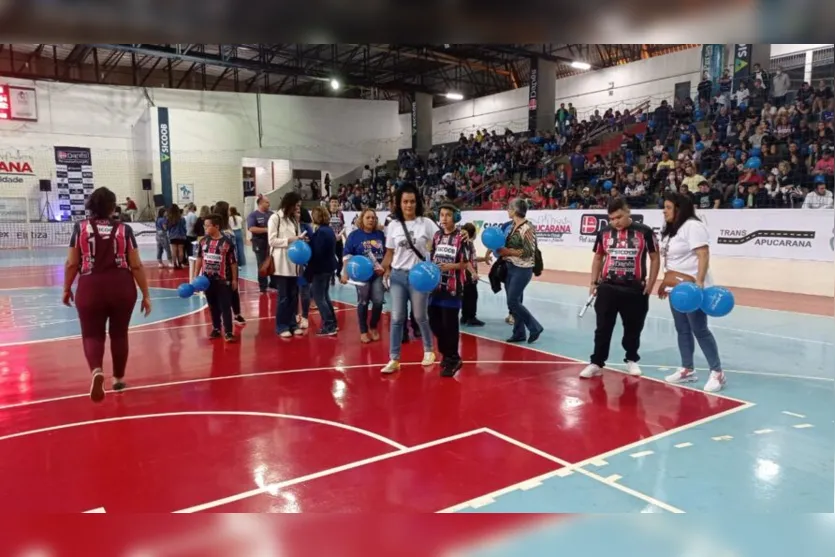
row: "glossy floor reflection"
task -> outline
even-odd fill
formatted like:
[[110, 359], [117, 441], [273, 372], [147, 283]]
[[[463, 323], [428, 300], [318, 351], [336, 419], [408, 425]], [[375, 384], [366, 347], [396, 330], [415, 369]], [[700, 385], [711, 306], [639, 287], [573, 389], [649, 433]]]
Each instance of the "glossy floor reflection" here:
[[[676, 362], [675, 336], [664, 305], [653, 302], [641, 349], [646, 377], [632, 378], [612, 370], [597, 380], [581, 381], [577, 375], [590, 348], [594, 317], [576, 318], [586, 293], [580, 288], [534, 282], [525, 294], [547, 331], [534, 347], [506, 344], [505, 298], [483, 290], [478, 311], [488, 325], [462, 336], [462, 354], [467, 364], [456, 379], [443, 379], [418, 365], [421, 347], [414, 341], [404, 348], [404, 370], [390, 378], [378, 374], [388, 355], [383, 342], [365, 346], [357, 342], [353, 288], [336, 286], [331, 294], [339, 303], [339, 337], [280, 340], [273, 333], [274, 296], [261, 296], [251, 282], [244, 285], [243, 303], [248, 322], [235, 346], [207, 340], [206, 313], [199, 298], [181, 300], [171, 291], [185, 276], [170, 270], [151, 270], [156, 312], [149, 320], [134, 322], [129, 370], [130, 390], [94, 407], [87, 398], [88, 378], [75, 324], [59, 302], [61, 268], [2, 253], [0, 261], [0, 311], [4, 324], [0, 347], [0, 483], [3, 511], [82, 511], [103, 508], [110, 512], [232, 511], [347, 512], [701, 512], [706, 511], [833, 512], [833, 490], [832, 319], [741, 307], [714, 327], [731, 383], [719, 396], [665, 384], [661, 379]], [[619, 347], [613, 346], [613, 365], [618, 368]]]

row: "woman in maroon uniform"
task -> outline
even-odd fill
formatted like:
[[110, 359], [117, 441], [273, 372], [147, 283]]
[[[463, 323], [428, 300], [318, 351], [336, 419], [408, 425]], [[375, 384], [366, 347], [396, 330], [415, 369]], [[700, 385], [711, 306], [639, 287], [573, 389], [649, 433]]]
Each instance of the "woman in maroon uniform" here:
[[93, 375], [90, 396], [95, 403], [104, 399], [104, 375], [102, 369], [109, 321], [109, 330], [114, 379], [113, 390], [118, 391], [125, 389], [124, 377], [128, 356], [128, 328], [137, 298], [136, 286], [142, 291], [141, 308], [146, 317], [152, 311], [147, 282], [133, 233], [130, 227], [111, 218], [116, 208], [116, 195], [103, 186], [92, 193], [87, 203], [90, 218], [76, 223], [71, 239], [65, 271], [63, 303], [69, 307], [74, 299], [71, 288], [76, 276], [80, 274], [75, 300], [80, 322], [84, 353]]

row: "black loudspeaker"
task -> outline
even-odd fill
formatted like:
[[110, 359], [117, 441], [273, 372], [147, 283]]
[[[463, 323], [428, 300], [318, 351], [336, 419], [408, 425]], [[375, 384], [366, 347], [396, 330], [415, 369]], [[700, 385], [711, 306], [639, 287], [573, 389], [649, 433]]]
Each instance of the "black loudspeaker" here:
[[161, 194], [155, 194], [153, 198], [154, 202], [154, 206], [158, 208], [160, 207], [164, 207], [165, 205], [165, 199], [163, 195]]
[[152, 181], [153, 180], [145, 178], [147, 179], [142, 179], [142, 190], [145, 191], [151, 191], [152, 189]]
[[39, 181], [39, 191], [42, 192], [50, 192], [52, 191], [52, 187], [51, 180], [47, 179], [42, 179], [40, 180]]

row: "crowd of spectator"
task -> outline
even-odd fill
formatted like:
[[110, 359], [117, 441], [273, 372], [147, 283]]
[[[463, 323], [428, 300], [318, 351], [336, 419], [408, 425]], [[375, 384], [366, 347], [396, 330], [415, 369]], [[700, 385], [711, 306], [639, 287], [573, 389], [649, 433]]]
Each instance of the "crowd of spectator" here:
[[[395, 175], [389, 175], [384, 167], [369, 169], [353, 184], [339, 185], [333, 193], [344, 210], [387, 209], [399, 184], [414, 183], [424, 197], [425, 205], [431, 208], [451, 200], [461, 207], [503, 208], [510, 198], [525, 197], [533, 209], [604, 208], [612, 197], [624, 196], [634, 207], [656, 207], [665, 192], [674, 190], [689, 195], [699, 208], [745, 207], [750, 208], [833, 207], [833, 89], [822, 80], [815, 87], [805, 82], [793, 92], [787, 75], [779, 68], [771, 75], [755, 64], [750, 80], [734, 83], [728, 71], [714, 83], [705, 76], [694, 98], [679, 98], [671, 105], [666, 101], [645, 114], [646, 103], [625, 111], [595, 111], [586, 119], [579, 119], [572, 104], [558, 106], [554, 129], [532, 134], [482, 129], [468, 136], [462, 133], [457, 142], [433, 147], [424, 159], [411, 150], [401, 150]], [[586, 153], [599, 137], [611, 139], [613, 131], [621, 135], [620, 147], [605, 153], [590, 155]]]

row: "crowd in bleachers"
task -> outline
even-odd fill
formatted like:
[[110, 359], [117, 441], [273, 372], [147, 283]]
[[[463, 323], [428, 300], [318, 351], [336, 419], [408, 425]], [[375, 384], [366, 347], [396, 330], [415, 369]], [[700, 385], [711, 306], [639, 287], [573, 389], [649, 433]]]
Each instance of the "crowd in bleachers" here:
[[[597, 110], [581, 120], [571, 102], [557, 109], [554, 128], [533, 134], [481, 129], [469, 135], [461, 134], [457, 142], [433, 147], [425, 159], [408, 149], [400, 151], [395, 175], [388, 175], [384, 166], [370, 171], [354, 184], [340, 185], [333, 192], [344, 210], [387, 209], [397, 187], [405, 182], [417, 185], [428, 208], [449, 201], [468, 208], [503, 208], [509, 199], [522, 196], [536, 209], [603, 208], [612, 197], [624, 196], [633, 207], [656, 207], [666, 191], [676, 190], [688, 194], [700, 208], [744, 207], [751, 208], [833, 207], [833, 92], [831, 84], [822, 81], [815, 87], [806, 82], [792, 91], [787, 75], [778, 69], [772, 76], [756, 65], [750, 79], [735, 84], [727, 71], [715, 84], [705, 76], [693, 98], [676, 99], [671, 106], [666, 100], [649, 112], [647, 100], [622, 113], [609, 108], [602, 114]], [[617, 147], [588, 152], [613, 137]]]

